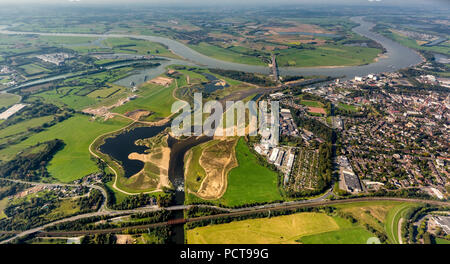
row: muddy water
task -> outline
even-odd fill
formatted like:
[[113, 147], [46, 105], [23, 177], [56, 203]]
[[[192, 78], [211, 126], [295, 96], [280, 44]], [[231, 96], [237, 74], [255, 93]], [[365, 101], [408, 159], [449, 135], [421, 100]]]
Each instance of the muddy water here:
[[[175, 196], [175, 202], [178, 206], [184, 204], [185, 197], [184, 186], [184, 157], [186, 153], [189, 149], [212, 139], [209, 137], [204, 136], [199, 138], [195, 137], [191, 137], [183, 140], [178, 140], [173, 138], [169, 138], [169, 145], [171, 148], [171, 156], [169, 170], [169, 178], [173, 185], [176, 191]], [[171, 243], [183, 244], [185, 239], [184, 234], [184, 224], [174, 225], [173, 224], [172, 229]], [[184, 217], [182, 209], [174, 212], [174, 219], [178, 219]]]
[[[144, 163], [137, 160], [129, 160], [128, 155], [133, 152], [144, 153], [147, 147], [135, 145], [135, 141], [139, 139], [143, 139], [155, 136], [163, 131], [169, 124], [163, 126], [145, 127], [139, 127], [122, 133], [114, 137], [106, 139], [104, 144], [100, 147], [100, 151], [108, 155], [121, 162], [125, 172], [125, 177], [129, 177], [142, 170]], [[168, 142], [171, 149], [171, 155], [169, 167], [169, 178], [175, 189], [175, 205], [183, 205], [185, 200], [184, 185], [184, 157], [187, 151], [193, 147], [212, 139], [204, 136], [202, 137], [191, 137], [180, 140], [170, 137]], [[171, 243], [184, 244], [184, 224], [170, 226], [172, 230], [171, 239]], [[174, 211], [173, 219], [179, 219], [184, 217], [183, 210]]]

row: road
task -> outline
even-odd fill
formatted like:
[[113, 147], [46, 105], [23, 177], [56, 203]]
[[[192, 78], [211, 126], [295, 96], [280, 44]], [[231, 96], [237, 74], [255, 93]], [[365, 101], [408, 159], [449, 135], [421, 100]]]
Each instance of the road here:
[[31, 185], [35, 186], [52, 187], [86, 187], [91, 189], [95, 189], [100, 191], [105, 199], [103, 201], [99, 209], [99, 211], [105, 211], [107, 210], [106, 206], [107, 202], [107, 194], [105, 190], [101, 187], [96, 185], [80, 184], [74, 184], [54, 183], [49, 183], [31, 182], [19, 180], [10, 179], [0, 178], [0, 180], [8, 181], [18, 183]]
[[[355, 198], [339, 200], [324, 200], [331, 194], [329, 192], [321, 197], [315, 199], [282, 203], [263, 205], [249, 208], [231, 209], [221, 209], [227, 211], [226, 213], [194, 218], [186, 219], [186, 222], [195, 222], [225, 217], [245, 215], [276, 210], [285, 210], [303, 208], [309, 207], [326, 206], [349, 203], [367, 201], [392, 201], [403, 202], [426, 203], [441, 206], [450, 206], [450, 202], [445, 202], [433, 200], [427, 200], [403, 198], [381, 197]], [[164, 208], [160, 208], [156, 206], [136, 209], [132, 210], [97, 212], [75, 216], [60, 220], [28, 230], [21, 232], [10, 238], [0, 242], [0, 244], [4, 244], [9, 243], [15, 239], [39, 232], [43, 231], [46, 228], [65, 222], [73, 221], [94, 216], [112, 216], [127, 215], [142, 212], [148, 212], [162, 210], [182, 210], [194, 207], [191, 205], [181, 205]], [[150, 227], [171, 224], [169, 223], [157, 223], [153, 224], [134, 227], [135, 228], [146, 228]], [[98, 233], [102, 231], [96, 231], [94, 232], [85, 230], [87, 231], [68, 232], [67, 234], [79, 234]], [[121, 231], [121, 228], [104, 231], [107, 232], [117, 232]], [[197, 205], [201, 207], [219, 208], [219, 207], [204, 205]], [[64, 232], [54, 232], [59, 235]]]
[[[131, 193], [121, 189], [117, 186], [117, 182], [119, 177], [118, 172], [106, 161], [101, 158], [91, 147], [101, 138], [107, 135], [111, 135], [120, 131], [125, 130], [131, 127], [136, 123], [140, 123], [145, 124], [149, 126], [162, 126], [168, 123], [172, 118], [175, 115], [188, 103], [186, 101], [182, 100], [176, 96], [176, 90], [179, 88], [177, 80], [175, 80], [176, 86], [171, 95], [177, 100], [184, 103], [179, 108], [170, 115], [161, 120], [153, 122], [148, 122], [134, 119], [130, 117], [117, 113], [109, 113], [114, 115], [129, 119], [133, 122], [125, 126], [114, 131], [107, 132], [95, 138], [89, 146], [88, 149], [91, 155], [98, 159], [102, 160], [114, 174], [114, 181], [112, 187], [118, 191], [124, 194], [129, 195], [138, 195], [143, 193], [141, 192], [135, 193]], [[161, 189], [157, 189], [149, 192], [144, 192], [144, 194], [148, 194], [162, 191]], [[99, 150], [95, 150], [99, 152]], [[121, 165], [116, 164], [119, 166]], [[117, 161], [112, 161], [115, 162]]]

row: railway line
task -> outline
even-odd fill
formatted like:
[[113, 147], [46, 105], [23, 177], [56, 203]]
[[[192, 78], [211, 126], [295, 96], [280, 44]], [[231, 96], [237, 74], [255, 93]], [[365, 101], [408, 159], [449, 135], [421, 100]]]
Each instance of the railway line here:
[[[16, 236], [1, 243], [10, 242], [15, 238], [21, 237], [25, 233], [25, 235], [34, 234], [39, 237], [79, 236], [80, 235], [97, 234], [120, 233], [128, 229], [145, 229], [163, 226], [183, 224], [191, 222], [196, 222], [217, 219], [225, 217], [236, 217], [271, 211], [275, 211], [292, 210], [302, 208], [325, 206], [330, 206], [340, 204], [345, 204], [359, 202], [382, 201], [408, 202], [429, 204], [439, 206], [450, 206], [450, 202], [439, 201], [435, 200], [428, 200], [404, 198], [382, 197], [368, 197], [364, 198], [355, 198], [339, 200], [328, 200], [312, 202], [305, 202], [298, 201], [294, 203], [289, 203], [271, 204], [250, 208], [232, 209], [228, 212], [224, 213], [207, 216], [184, 219], [175, 219], [164, 222], [133, 226], [121, 227], [109, 229], [88, 230], [66, 231], [45, 231], [44, 229], [55, 224], [49, 224], [43, 227], [34, 229], [32, 233], [26, 231], [21, 233], [16, 233]], [[193, 206], [177, 206], [177, 210], [182, 209], [180, 208], [186, 209]]]

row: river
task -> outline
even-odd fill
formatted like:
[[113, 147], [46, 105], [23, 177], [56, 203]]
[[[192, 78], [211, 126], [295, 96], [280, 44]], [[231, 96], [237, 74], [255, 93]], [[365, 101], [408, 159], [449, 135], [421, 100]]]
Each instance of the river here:
[[[141, 171], [145, 164], [141, 161], [128, 159], [129, 154], [135, 152], [140, 153], [144, 153], [148, 148], [144, 146], [136, 146], [135, 140], [153, 137], [162, 132], [168, 125], [163, 126], [139, 127], [126, 131], [118, 135], [106, 139], [104, 144], [100, 147], [100, 151], [112, 157], [121, 163], [125, 173], [124, 177], [128, 178]], [[193, 147], [212, 139], [208, 137], [192, 137], [181, 140], [169, 137], [168, 144], [171, 150], [169, 169], [169, 178], [175, 190], [174, 204], [179, 205], [183, 205], [185, 200], [184, 183], [184, 157], [186, 152]], [[179, 244], [184, 244], [184, 224], [171, 225], [171, 242]], [[184, 217], [183, 210], [177, 210], [173, 212], [172, 219], [179, 219]]]
[[[375, 62], [366, 65], [358, 66], [330, 67], [324, 67], [286, 68], [280, 67], [280, 75], [309, 75], [346, 76], [349, 78], [356, 76], [363, 76], [372, 73], [391, 72], [420, 63], [422, 60], [418, 53], [413, 50], [371, 31], [375, 24], [363, 20], [363, 17], [352, 17], [352, 21], [361, 24], [353, 29], [354, 32], [371, 39], [379, 43], [385, 48], [387, 52]], [[181, 42], [163, 37], [157, 36], [132, 35], [128, 34], [87, 34], [65, 33], [20, 32], [5, 30], [6, 26], [0, 28], [0, 34], [33, 34], [47, 36], [87, 37], [95, 37], [99, 38], [112, 37], [126, 37], [146, 40], [163, 44], [167, 46], [172, 52], [197, 65], [205, 67], [269, 74], [270, 70], [268, 67], [248, 65], [223, 61], [206, 56], [188, 47]]]
[[[365, 21], [360, 17], [353, 17], [352, 21], [361, 24], [352, 30], [379, 43], [388, 51], [375, 62], [367, 65], [344, 67], [300, 68], [280, 68], [280, 75], [308, 75], [345, 76], [349, 78], [356, 76], [363, 76], [371, 73], [390, 72], [420, 63], [422, 59], [416, 52], [372, 31], [374, 24]], [[152, 69], [144, 69], [131, 76], [121, 80], [119, 84], [130, 86], [131, 82], [138, 84], [146, 79], [151, 78], [163, 73], [167, 65], [173, 64], [196, 65], [206, 67], [267, 74], [271, 72], [268, 67], [247, 65], [222, 61], [206, 56], [195, 51], [180, 42], [165, 37], [118, 34], [86, 34], [64, 33], [18, 32], [7, 31], [0, 27], [0, 34], [33, 34], [49, 36], [96, 37], [102, 38], [111, 37], [129, 37], [156, 42], [166, 45], [173, 52], [188, 61], [169, 59], [160, 66]], [[133, 152], [144, 153], [146, 148], [137, 146], [133, 143], [138, 139], [151, 137], [162, 131], [165, 127], [149, 127], [145, 128], [136, 128], [105, 140], [105, 144], [100, 147], [101, 151], [120, 161], [124, 168], [126, 178], [140, 171], [145, 166], [142, 162], [128, 159], [128, 155]], [[185, 196], [184, 191], [184, 155], [191, 148], [206, 141], [210, 138], [190, 138], [183, 140], [170, 139], [169, 144], [171, 148], [171, 157], [169, 169], [169, 178], [176, 190], [175, 200], [176, 204], [183, 204]], [[184, 232], [183, 225], [174, 225], [172, 229], [172, 243], [184, 243]], [[183, 217], [183, 211], [177, 211], [174, 217], [179, 218]], [[46, 82], [45, 78], [39, 82]], [[56, 76], [51, 78], [57, 80]], [[66, 75], [62, 78], [70, 76]]]

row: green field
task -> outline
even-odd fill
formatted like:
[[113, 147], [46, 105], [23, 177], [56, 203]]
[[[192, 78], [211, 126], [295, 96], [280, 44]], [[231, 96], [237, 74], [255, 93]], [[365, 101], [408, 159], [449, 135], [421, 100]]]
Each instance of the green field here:
[[400, 243], [399, 238], [399, 221], [404, 217], [406, 212], [411, 208], [417, 205], [417, 204], [406, 203], [397, 206], [388, 212], [385, 223], [385, 227], [386, 233], [389, 239], [390, 243], [394, 244], [398, 244]]
[[190, 155], [191, 160], [188, 165], [185, 163], [187, 173], [185, 173], [185, 185], [187, 191], [197, 192], [200, 187], [203, 180], [206, 175], [204, 168], [199, 164], [199, 160], [202, 154], [204, 149], [218, 142], [217, 140], [213, 140], [202, 144], [201, 144], [192, 148], [189, 155]]
[[227, 189], [224, 195], [217, 202], [226, 206], [239, 206], [252, 203], [260, 203], [283, 200], [277, 185], [278, 177], [277, 173], [259, 164], [257, 159], [249, 149], [243, 138], [240, 138], [236, 147], [236, 156], [239, 166], [232, 169], [228, 175], [228, 180]]
[[110, 87], [108, 87], [101, 89], [96, 90], [88, 94], [87, 96], [93, 98], [107, 98], [111, 96], [124, 90], [126, 90], [122, 87], [117, 85], [110, 85]]
[[[366, 244], [368, 239], [376, 236], [364, 228], [366, 224], [381, 232], [387, 234], [394, 229], [388, 226], [398, 226], [399, 216], [403, 216], [407, 209], [418, 205], [413, 203], [409, 203], [389, 201], [371, 201], [367, 202], [357, 202], [332, 205], [338, 210], [330, 215], [323, 213], [298, 213], [290, 215], [267, 218], [250, 219], [223, 224], [205, 226], [187, 230], [187, 235], [188, 243], [231, 243], [296, 243], [296, 242], [308, 244]], [[356, 221], [353, 225], [350, 221], [338, 216], [342, 213], [345, 215], [351, 215]], [[395, 239], [388, 235], [388, 239], [387, 243], [398, 243]], [[396, 228], [394, 232], [398, 232]]]
[[171, 115], [171, 109], [172, 105], [176, 100], [173, 96], [173, 91], [176, 87], [176, 83], [174, 82], [168, 87], [149, 83], [144, 85], [139, 88], [138, 98], [131, 101], [121, 106], [114, 108], [114, 112], [123, 114], [124, 113], [138, 109], [154, 112], [149, 118], [148, 120], [151, 121], [163, 118]]
[[403, 217], [407, 210], [418, 205], [419, 204], [411, 203], [395, 202], [387, 201], [385, 202], [378, 201], [374, 202], [362, 202], [339, 205], [335, 206], [343, 212], [350, 213], [361, 224], [368, 224], [377, 230], [386, 234], [388, 238], [388, 242], [392, 244], [398, 244], [398, 224], [401, 218]]
[[62, 87], [41, 92], [33, 95], [33, 97], [41, 97], [45, 102], [54, 104], [60, 106], [66, 106], [76, 110], [81, 110], [87, 107], [105, 106], [113, 105], [120, 99], [126, 97], [126, 88], [112, 84], [116, 81], [128, 75], [134, 68], [129, 67], [125, 67], [119, 69], [87, 75], [80, 77], [66, 79]]
[[24, 121], [18, 123], [7, 127], [1, 130], [0, 131], [0, 143], [6, 143], [12, 136], [16, 135], [21, 134], [28, 131], [28, 129], [42, 126], [45, 123], [49, 122], [53, 120], [53, 116], [43, 116], [45, 117], [41, 117], [28, 120]]
[[311, 107], [316, 107], [320, 108], [324, 106], [321, 102], [317, 101], [307, 100], [301, 100], [300, 104]]
[[318, 46], [313, 49], [292, 49], [280, 50], [277, 59], [279, 65], [285, 67], [310, 67], [333, 66], [350, 66], [367, 64], [373, 62], [380, 52], [380, 50], [374, 48], [356, 47], [349, 47], [341, 45], [327, 45], [325, 46]]
[[[3, 55], [9, 55], [21, 53], [32, 52], [38, 51], [38, 47], [36, 45], [38, 39], [36, 36], [26, 35], [28, 36], [22, 35], [8, 35], [0, 34], [0, 53]], [[16, 44], [21, 43], [21, 46]]]
[[450, 240], [439, 238], [435, 238], [436, 244], [450, 244]]
[[60, 106], [67, 106], [76, 110], [81, 110], [96, 103], [97, 99], [89, 96], [83, 96], [75, 94], [83, 88], [82, 86], [75, 86], [73, 87], [64, 87], [47, 91], [34, 95], [34, 96], [42, 98], [45, 102], [54, 104]]
[[358, 108], [356, 106], [352, 105], [346, 104], [339, 102], [337, 106], [338, 108], [348, 111], [353, 112], [357, 112], [358, 110]]
[[375, 236], [361, 226], [357, 224], [352, 224], [348, 221], [344, 219], [336, 217], [333, 218], [339, 226], [339, 230], [327, 232], [319, 234], [301, 237], [298, 241], [304, 244], [366, 244], [368, 239]]
[[239, 48], [230, 49], [224, 48], [206, 43], [202, 42], [197, 45], [189, 45], [189, 47], [204, 55], [221, 60], [238, 63], [244, 64], [255, 65], [266, 66], [267, 64], [260, 58], [243, 54]]
[[0, 201], [0, 219], [2, 219], [6, 217], [8, 217], [4, 214], [4, 210], [7, 206], [9, 199], [9, 197], [6, 197], [1, 200]]
[[39, 65], [35, 64], [25, 64], [27, 65], [20, 66], [21, 69], [24, 70], [27, 75], [34, 75], [47, 72], [49, 72], [51, 71]]
[[98, 136], [104, 133], [118, 129], [125, 126], [130, 121], [123, 118], [116, 118], [105, 121], [92, 120], [91, 116], [77, 115], [69, 119], [56, 125], [51, 127], [44, 131], [31, 136], [26, 140], [16, 145], [10, 146], [0, 151], [0, 157], [11, 157], [28, 147], [36, 144], [54, 139], [62, 139], [66, 145], [63, 149], [56, 153], [47, 168], [51, 176], [63, 182], [69, 182], [83, 177], [89, 174], [97, 171], [96, 164], [90, 159], [90, 155], [88, 148], [92, 141]]
[[59, 45], [57, 44], [64, 45], [71, 45], [88, 43], [97, 39], [98, 38], [92, 37], [81, 37], [75, 36], [77, 37], [71, 36], [39, 36], [39, 38], [43, 43], [48, 44]]
[[12, 94], [6, 93], [0, 93], [0, 108], [7, 107], [9, 107], [19, 102], [21, 98], [19, 95]]
[[181, 58], [174, 54], [161, 44], [145, 40], [128, 38], [109, 38], [103, 41], [103, 43], [106, 46], [110, 48], [115, 52], [124, 53], [133, 53], [143, 55], [153, 55], [166, 57], [177, 58]]
[[381, 33], [387, 37], [405, 46], [412, 48], [412, 49], [421, 50], [440, 53], [445, 54], [450, 56], [450, 47], [441, 45], [433, 46], [432, 47], [422, 46], [417, 43], [416, 40], [406, 37], [394, 32], [390, 31], [382, 31]]
[[187, 240], [189, 244], [274, 244], [299, 243], [366, 243], [367, 239], [373, 236], [370, 232], [341, 218], [329, 216], [323, 213], [298, 213], [293, 215], [279, 216], [270, 218], [252, 219], [237, 221], [225, 224], [213, 225], [192, 229], [187, 231]]

